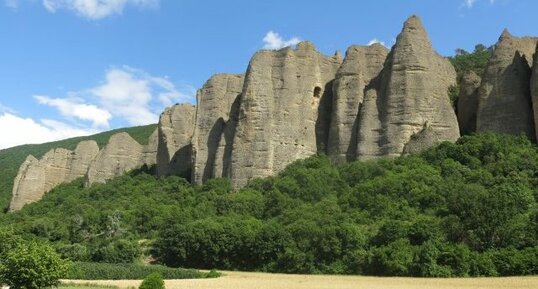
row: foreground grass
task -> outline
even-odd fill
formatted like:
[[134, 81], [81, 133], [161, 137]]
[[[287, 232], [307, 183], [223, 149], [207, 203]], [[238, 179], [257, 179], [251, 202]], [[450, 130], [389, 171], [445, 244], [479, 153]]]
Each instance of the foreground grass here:
[[[326, 275], [303, 275], [281, 274], [234, 272], [223, 272], [223, 276], [219, 278], [205, 279], [165, 280], [166, 289], [334, 289], [406, 289], [454, 289], [458, 288], [467, 289], [499, 289], [503, 288], [522, 289], [533, 289], [538, 288], [538, 276], [524, 277], [469, 278], [420, 278], [398, 277], [373, 277]], [[138, 287], [142, 281], [136, 280], [108, 280], [106, 281], [95, 281], [96, 284], [111, 286], [116, 286], [123, 288]], [[83, 283], [88, 281], [74, 281]]]
[[116, 289], [120, 288], [118, 286], [108, 285], [101, 285], [89, 283], [80, 283], [66, 282], [62, 282], [58, 287], [58, 289]]

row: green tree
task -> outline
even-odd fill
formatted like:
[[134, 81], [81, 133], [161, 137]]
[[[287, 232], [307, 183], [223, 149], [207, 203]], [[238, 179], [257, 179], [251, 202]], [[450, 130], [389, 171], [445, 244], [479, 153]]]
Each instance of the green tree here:
[[156, 272], [154, 272], [145, 277], [143, 281], [139, 287], [139, 289], [164, 289], [165, 287], [163, 279], [160, 273]]
[[60, 257], [51, 246], [40, 244], [36, 242], [31, 242], [26, 244], [22, 244], [18, 246], [13, 250], [5, 254], [3, 259], [0, 264], [0, 280], [14, 289], [38, 289], [53, 286], [58, 286], [60, 278], [64, 277], [68, 269], [69, 263]]

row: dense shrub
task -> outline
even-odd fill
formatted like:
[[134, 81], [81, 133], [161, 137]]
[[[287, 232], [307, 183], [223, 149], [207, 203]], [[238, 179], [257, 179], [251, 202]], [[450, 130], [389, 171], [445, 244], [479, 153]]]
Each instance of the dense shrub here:
[[145, 277], [140, 286], [139, 285], [139, 289], [163, 289], [165, 288], [164, 281], [160, 273], [156, 272], [154, 272]]
[[75, 262], [66, 274], [66, 279], [98, 280], [102, 279], [115, 280], [127, 280], [142, 279], [152, 273], [156, 272], [166, 279], [186, 279], [203, 278], [207, 275], [196, 270], [173, 268], [157, 265], [124, 264], [93, 263]]
[[[332, 165], [326, 156], [316, 156], [293, 163], [277, 176], [254, 180], [245, 188], [233, 192], [229, 180], [215, 179], [202, 186], [192, 186], [180, 177], [158, 178], [143, 172], [135, 172], [100, 185], [84, 188], [80, 180], [57, 188], [46, 194], [42, 201], [26, 206], [22, 211], [0, 218], [0, 227], [6, 227], [24, 238], [51, 241], [62, 255], [74, 261], [98, 262], [129, 262], [150, 255], [160, 263], [175, 267], [210, 269], [250, 270], [295, 273], [320, 273], [450, 277], [455, 276], [490, 276], [537, 274], [538, 222], [538, 148], [526, 138], [506, 135], [483, 134], [463, 137], [456, 143], [443, 143], [420, 154], [382, 160]], [[100, 278], [141, 278], [154, 271], [144, 267], [120, 267], [79, 263], [81, 270], [70, 273], [84, 279]], [[167, 279], [169, 269], [159, 272]], [[137, 273], [127, 277], [129, 270]]]

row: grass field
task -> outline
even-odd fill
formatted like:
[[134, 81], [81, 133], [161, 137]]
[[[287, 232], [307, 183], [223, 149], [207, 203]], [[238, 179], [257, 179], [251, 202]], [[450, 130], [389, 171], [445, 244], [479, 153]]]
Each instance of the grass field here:
[[59, 285], [57, 289], [118, 289], [118, 287], [117, 286], [107, 285], [99, 285], [91, 283], [74, 283], [67, 281], [69, 282], [64, 282]]
[[[224, 277], [209, 279], [167, 280], [165, 284], [167, 289], [453, 289], [457, 288], [472, 289], [498, 289], [502, 288], [521, 289], [538, 289], [538, 276], [528, 277], [477, 278], [453, 278], [449, 279], [437, 278], [416, 278], [382, 277], [342, 276], [318, 275], [296, 275], [237, 272], [224, 272]], [[117, 286], [123, 288], [138, 287], [141, 281], [131, 280], [119, 280], [115, 281], [91, 281], [95, 284]], [[88, 281], [70, 281], [78, 283], [84, 283]]]

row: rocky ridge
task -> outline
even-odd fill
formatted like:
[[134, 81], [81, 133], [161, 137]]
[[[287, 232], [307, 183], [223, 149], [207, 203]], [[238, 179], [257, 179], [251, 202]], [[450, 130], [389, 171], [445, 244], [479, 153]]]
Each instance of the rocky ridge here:
[[468, 73], [463, 76], [456, 114], [451, 106], [448, 95], [449, 87], [456, 84], [456, 74], [451, 64], [435, 52], [420, 19], [415, 16], [408, 18], [391, 51], [378, 44], [367, 46], [351, 46], [343, 59], [339, 52], [332, 56], [321, 55], [310, 42], [299, 43], [296, 48], [287, 47], [277, 51], [261, 50], [254, 55], [245, 74], [219, 74], [210, 78], [197, 93], [197, 105], [179, 104], [166, 109], [161, 115], [158, 129], [147, 146], [141, 146], [126, 134], [113, 136], [107, 146], [93, 155], [90, 162], [81, 159], [75, 170], [71, 164], [75, 158], [60, 149], [39, 160], [30, 155], [22, 165], [14, 185], [14, 211], [26, 203], [38, 200], [48, 190], [58, 184], [85, 175], [88, 184], [102, 182], [140, 166], [156, 164], [157, 176], [179, 175], [188, 178], [194, 183], [202, 184], [212, 177], [228, 177], [236, 189], [244, 186], [253, 178], [274, 175], [296, 160], [320, 153], [328, 155], [334, 163], [339, 163], [419, 152], [443, 141], [455, 141], [462, 134], [489, 131], [527, 135], [535, 139], [534, 125], [538, 95], [538, 61], [534, 55], [537, 51], [537, 38], [517, 38], [504, 31], [494, 48], [492, 57], [483, 75]]

